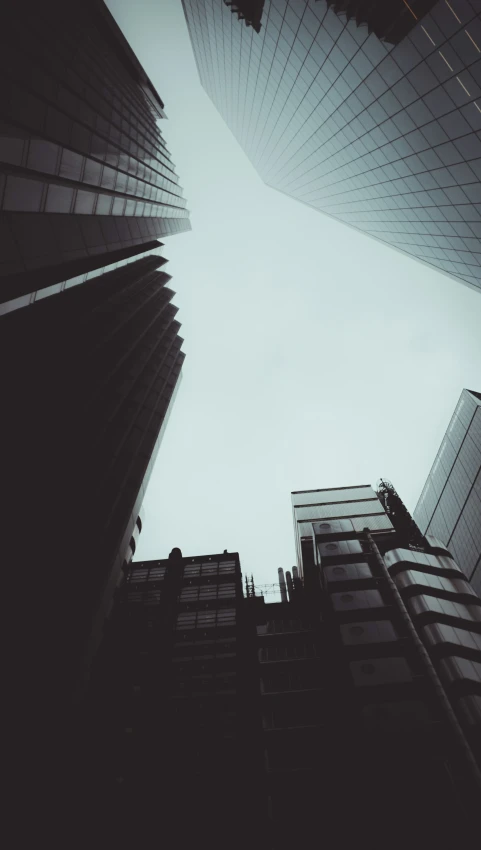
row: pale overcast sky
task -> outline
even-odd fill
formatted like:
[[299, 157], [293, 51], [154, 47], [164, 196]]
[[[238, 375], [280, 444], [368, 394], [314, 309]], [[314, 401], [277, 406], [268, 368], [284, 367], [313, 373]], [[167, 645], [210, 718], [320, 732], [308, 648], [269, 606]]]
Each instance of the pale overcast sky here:
[[200, 85], [180, 0], [106, 0], [109, 7], [163, 99], [169, 119], [161, 124], [191, 210], [192, 232], [166, 239], [162, 254], [167, 257], [187, 354], [182, 381], [144, 503], [145, 520], [135, 560], [166, 558], [174, 545], [189, 555], [239, 550], [244, 575], [253, 573], [258, 583], [276, 582], [278, 566], [289, 570], [295, 561], [290, 491], [376, 482], [380, 475], [391, 479], [409, 508], [413, 510], [462, 388], [481, 390], [481, 294], [265, 186]]

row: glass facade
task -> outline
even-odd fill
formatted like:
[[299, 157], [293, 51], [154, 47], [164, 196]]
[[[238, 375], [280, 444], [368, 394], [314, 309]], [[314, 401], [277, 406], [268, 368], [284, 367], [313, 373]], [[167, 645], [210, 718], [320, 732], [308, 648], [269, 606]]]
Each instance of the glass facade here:
[[392, 525], [376, 493], [370, 485], [361, 485], [354, 487], [293, 492], [291, 496], [292, 500], [294, 525], [299, 568], [303, 572], [303, 565], [302, 546], [304, 541], [310, 551], [312, 547], [314, 522], [348, 519], [354, 531], [360, 532], [367, 527], [372, 531], [383, 531], [392, 530]]
[[415, 510], [414, 517], [421, 531], [437, 538], [446, 545], [477, 592], [481, 594], [481, 395], [464, 388]]
[[12, 301], [47, 286], [117, 261], [119, 252], [132, 255], [159, 244], [157, 238], [190, 229], [186, 205], [170, 155], [157, 123], [166, 117], [162, 101], [101, 0], [86, 0], [74, 21], [70, 8], [58, 0], [48, 0], [38, 8], [21, 0], [10, 7], [8, 21], [0, 35], [0, 64], [2, 71], [0, 142], [0, 301]]
[[[328, 2], [324, 0], [265, 0], [259, 30], [237, 15], [242, 3], [227, 5], [221, 0], [182, 0], [202, 85], [265, 182], [269, 185], [478, 289], [481, 285], [481, 5], [479, 0], [445, 0], [378, 4]], [[386, 6], [393, 18], [387, 21]]]

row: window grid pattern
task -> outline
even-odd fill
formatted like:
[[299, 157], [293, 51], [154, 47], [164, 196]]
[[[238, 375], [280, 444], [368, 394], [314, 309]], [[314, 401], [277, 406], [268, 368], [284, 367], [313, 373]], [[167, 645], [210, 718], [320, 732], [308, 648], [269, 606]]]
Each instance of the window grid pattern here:
[[193, 629], [197, 628], [202, 629], [219, 627], [234, 626], [236, 621], [236, 612], [235, 608], [228, 608], [224, 609], [178, 613], [176, 624], [176, 629], [180, 630]]
[[184, 0], [184, 8], [202, 85], [267, 184], [476, 287], [481, 287], [481, 21], [479, 5], [469, 0], [439, 0], [396, 47], [380, 41], [375, 34], [329, 9], [325, 0], [269, 0], [265, 2], [260, 34], [242, 24], [220, 0]]
[[185, 581], [201, 577], [227, 576], [235, 574], [235, 561], [233, 560], [222, 562], [207, 562], [194, 564], [185, 566], [183, 576]]
[[165, 565], [155, 564], [151, 566], [141, 566], [133, 565], [129, 571], [126, 578], [127, 583], [134, 584], [142, 584], [148, 582], [152, 582], [163, 581], [165, 577], [167, 569]]
[[209, 585], [200, 585], [184, 588], [180, 595], [180, 601], [184, 603], [209, 601], [231, 599], [235, 597], [236, 593], [236, 588], [234, 583], [221, 583]]
[[154, 562], [151, 564], [135, 564], [130, 567], [126, 576], [125, 592], [121, 601], [129, 605], [157, 606], [160, 603], [162, 586], [166, 573], [167, 566]]
[[478, 587], [481, 571], [481, 405], [479, 399], [464, 389], [461, 396], [414, 513], [414, 517], [423, 533], [432, 534], [444, 543], [468, 578]]
[[[142, 82], [121, 54], [127, 47], [112, 46], [111, 36], [97, 19], [99, 12], [96, 3], [86, 0], [87, 8], [73, 26], [67, 9], [55, 1], [25, 16], [15, 9], [1, 35], [0, 65], [3, 80], [2, 125], [0, 132], [0, 209], [7, 213], [61, 214], [76, 217], [90, 253], [99, 253], [98, 243], [112, 250], [137, 242], [190, 229], [188, 213], [175, 169], [158, 125], [158, 119], [166, 115], [147, 84]], [[18, 263], [11, 263], [8, 253], [2, 260], [4, 274], [25, 270]], [[8, 222], [11, 235], [6, 244], [18, 240], [15, 223]], [[23, 267], [37, 267], [30, 259]]]

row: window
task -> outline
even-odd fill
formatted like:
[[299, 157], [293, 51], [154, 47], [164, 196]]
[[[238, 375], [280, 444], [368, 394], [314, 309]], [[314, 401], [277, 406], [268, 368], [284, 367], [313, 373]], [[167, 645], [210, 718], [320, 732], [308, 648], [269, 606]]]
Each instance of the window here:
[[180, 597], [181, 602], [203, 601], [214, 600], [217, 598], [222, 599], [234, 598], [236, 594], [235, 583], [218, 584], [214, 583], [209, 585], [196, 585], [187, 587], [182, 590]]
[[205, 562], [201, 564], [193, 564], [185, 566], [184, 571], [184, 579], [194, 578], [199, 576], [212, 577], [216, 575], [235, 574], [235, 561], [215, 562]]
[[227, 609], [200, 611], [196, 612], [183, 612], [178, 615], [176, 625], [176, 629], [181, 630], [181, 629], [210, 628], [235, 625], [236, 619], [236, 612], [234, 608], [225, 608]]
[[127, 582], [133, 584], [141, 584], [148, 581], [148, 582], [161, 581], [165, 578], [166, 572], [166, 566], [161, 566], [157, 564], [150, 568], [145, 566], [137, 567], [132, 567], [127, 574]]

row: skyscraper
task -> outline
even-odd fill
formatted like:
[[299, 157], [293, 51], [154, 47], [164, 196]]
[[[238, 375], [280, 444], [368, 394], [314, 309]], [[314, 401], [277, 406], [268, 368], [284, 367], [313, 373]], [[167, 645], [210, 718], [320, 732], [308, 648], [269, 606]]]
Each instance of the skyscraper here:
[[3, 362], [11, 367], [3, 370], [1, 384], [4, 412], [0, 429], [4, 451], [2, 466], [6, 504], [2, 518], [10, 532], [4, 548], [17, 588], [23, 587], [16, 604], [29, 613], [25, 623], [14, 622], [14, 631], [20, 630], [18, 647], [27, 644], [29, 676], [23, 677], [24, 687], [35, 692], [40, 685], [61, 704], [78, 682], [81, 660], [87, 663], [99, 636], [129, 545], [135, 550], [134, 531], [144, 493], [181, 372], [184, 354], [167, 274], [159, 268], [166, 261], [153, 254], [61, 294], [0, 318], [0, 344]]
[[477, 288], [481, 287], [481, 9], [478, 0], [397, 0], [369, 3], [326, 0], [266, 0], [262, 2], [224, 2], [220, 0], [182, 0], [201, 83], [266, 184]]
[[434, 535], [442, 541], [453, 554], [464, 573], [478, 593], [481, 593], [481, 394], [464, 388], [452, 417], [414, 512], [414, 517], [422, 532]]
[[[184, 354], [167, 274], [160, 268], [166, 260], [151, 254], [55, 296], [0, 317], [0, 346], [5, 367], [0, 381], [3, 405], [0, 433], [2, 447], [2, 527], [6, 530], [3, 553], [8, 569], [8, 618], [12, 674], [6, 678], [8, 724], [15, 748], [11, 776], [17, 799], [30, 799], [32, 817], [38, 827], [54, 816], [60, 832], [68, 821], [77, 823], [80, 812], [69, 809], [80, 789], [72, 784], [83, 705], [92, 659], [98, 647], [116, 586], [133, 553], [141, 526], [140, 507], [179, 382]], [[63, 815], [50, 813], [49, 801], [55, 798]]]
[[84, 277], [158, 246], [158, 238], [190, 229], [185, 202], [171, 158], [157, 123], [166, 117], [162, 101], [102, 0], [87, 0], [75, 11], [59, 0], [47, 0], [40, 5], [20, 1], [11, 3], [0, 34], [0, 66], [2, 70], [0, 149], [0, 312], [6, 312], [77, 283]]
[[1, 374], [2, 527], [6, 532], [4, 555], [8, 570], [11, 677], [6, 677], [9, 729], [15, 746], [10, 775], [19, 800], [28, 800], [37, 831], [42, 816], [49, 831], [58, 816], [49, 811], [54, 798], [63, 812], [62, 830], [78, 821], [80, 811], [68, 808], [74, 797], [73, 765], [91, 662], [101, 640], [116, 586], [132, 557], [141, 528], [140, 507], [179, 383], [184, 356], [176, 313], [159, 237], [189, 229], [188, 215], [175, 170], [157, 123], [166, 116], [160, 97], [101, 0], [88, 0], [76, 10], [58, 0], [48, 0], [39, 7], [21, 1], [11, 5], [0, 35], [2, 72], [2, 124], [0, 134], [0, 343], [4, 367]]

